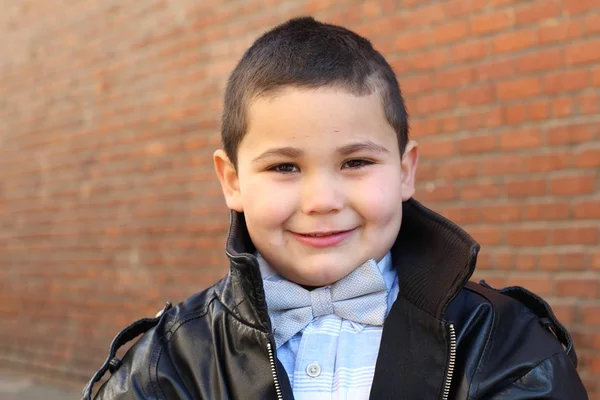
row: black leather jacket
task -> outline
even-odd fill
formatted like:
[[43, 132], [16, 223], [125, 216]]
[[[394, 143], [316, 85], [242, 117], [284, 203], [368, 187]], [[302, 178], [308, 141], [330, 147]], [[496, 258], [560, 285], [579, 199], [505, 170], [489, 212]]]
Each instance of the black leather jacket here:
[[[385, 322], [371, 393], [371, 399], [586, 399], [587, 394], [576, 371], [577, 358], [568, 333], [542, 299], [519, 287], [513, 287], [498, 291], [486, 286], [467, 282], [474, 270], [479, 247], [473, 239], [457, 226], [411, 199], [403, 204], [404, 212], [402, 227], [392, 251], [392, 259], [399, 276], [399, 294]], [[112, 374], [96, 395], [95, 399], [294, 399], [287, 376], [277, 358], [259, 269], [243, 216], [233, 212], [226, 250], [231, 262], [230, 274], [216, 284], [173, 308], [169, 304], [157, 318], [140, 320], [121, 332], [112, 344], [109, 357], [84, 390], [83, 399], [91, 399], [93, 386], [108, 369]], [[146, 332], [121, 360], [115, 357], [116, 348]]]

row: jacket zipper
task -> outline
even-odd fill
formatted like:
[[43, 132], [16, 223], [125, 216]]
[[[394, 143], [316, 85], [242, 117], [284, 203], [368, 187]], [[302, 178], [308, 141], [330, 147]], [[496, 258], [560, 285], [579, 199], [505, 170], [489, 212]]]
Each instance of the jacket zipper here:
[[448, 400], [450, 392], [452, 379], [454, 371], [456, 358], [456, 346], [457, 348], [456, 339], [456, 335], [454, 326], [451, 322], [449, 325], [450, 343], [450, 349], [449, 362], [447, 368], [446, 376], [442, 398], [442, 400]]
[[283, 400], [283, 397], [277, 374], [276, 365], [274, 357], [273, 350], [271, 343], [267, 343], [267, 348], [269, 357], [270, 365], [277, 397], [278, 400]]

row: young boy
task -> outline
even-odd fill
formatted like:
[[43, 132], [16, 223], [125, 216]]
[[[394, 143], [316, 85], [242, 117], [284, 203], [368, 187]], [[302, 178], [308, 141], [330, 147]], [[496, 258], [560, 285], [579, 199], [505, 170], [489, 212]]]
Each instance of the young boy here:
[[[231, 265], [229, 274], [218, 283], [173, 308], [168, 304], [156, 318], [140, 320], [117, 335], [106, 362], [84, 390], [84, 399], [91, 399], [93, 386], [109, 368], [113, 376], [99, 389], [96, 399], [498, 399], [583, 399], [588, 398], [576, 370], [576, 355], [569, 335], [543, 300], [521, 288], [496, 289], [468, 282], [475, 266], [479, 245], [456, 225], [413, 200], [418, 153], [416, 143], [409, 140], [407, 114], [396, 78], [389, 65], [367, 40], [343, 28], [317, 22], [311, 18], [297, 18], [279, 26], [259, 38], [245, 54], [231, 75], [226, 91], [222, 127], [223, 149], [214, 153], [214, 161], [228, 207], [232, 210], [226, 249]], [[119, 346], [145, 332], [121, 361], [114, 356]]]

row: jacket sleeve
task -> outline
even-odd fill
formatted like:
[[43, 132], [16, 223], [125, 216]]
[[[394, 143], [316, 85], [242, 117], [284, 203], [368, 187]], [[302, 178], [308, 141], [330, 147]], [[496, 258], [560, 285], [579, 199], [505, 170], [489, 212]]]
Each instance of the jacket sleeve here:
[[492, 396], [491, 399], [540, 399], [557, 400], [561, 399], [578, 400], [588, 399], [585, 389], [578, 375], [574, 366], [565, 353], [557, 353], [544, 360], [508, 386]]
[[499, 290], [495, 290], [481, 282], [495, 293], [489, 296], [495, 296], [494, 322], [478, 371], [477, 385], [472, 389], [470, 398], [479, 399], [510, 400], [508, 399], [587, 400], [588, 396], [577, 371], [577, 358], [574, 346], [568, 331], [558, 320], [549, 305], [540, 297], [520, 287], [511, 287]]

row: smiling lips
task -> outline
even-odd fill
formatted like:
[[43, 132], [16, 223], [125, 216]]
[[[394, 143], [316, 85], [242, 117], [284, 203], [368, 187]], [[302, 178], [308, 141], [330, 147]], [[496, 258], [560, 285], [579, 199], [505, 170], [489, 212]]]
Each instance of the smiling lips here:
[[314, 247], [328, 247], [336, 245], [342, 242], [351, 235], [351, 234], [355, 229], [343, 231], [314, 232], [310, 233], [300, 234], [302, 233], [291, 232], [294, 237], [303, 244], [308, 245]]

